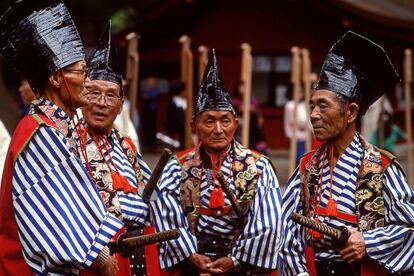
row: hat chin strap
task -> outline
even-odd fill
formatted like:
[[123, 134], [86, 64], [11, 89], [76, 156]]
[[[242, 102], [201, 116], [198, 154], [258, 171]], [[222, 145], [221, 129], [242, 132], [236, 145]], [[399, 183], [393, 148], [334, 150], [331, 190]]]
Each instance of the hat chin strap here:
[[[71, 107], [72, 113], [73, 111], [73, 116], [71, 119], [74, 125], [74, 129], [77, 135], [81, 141], [86, 137], [86, 133], [82, 132], [80, 129], [80, 119], [76, 110], [73, 98], [66, 79], [62, 71], [61, 70], [61, 74], [63, 79], [64, 85], [69, 95]], [[86, 149], [86, 145], [85, 143], [83, 149], [87, 150]], [[76, 118], [77, 125], [75, 122], [74, 118]], [[86, 165], [89, 167], [89, 164]]]
[[71, 111], [72, 111], [74, 116], [77, 116], [76, 110], [74, 102], [71, 91], [69, 88], [67, 81], [63, 72], [64, 71], [61, 71], [61, 75], [63, 79], [64, 86], [67, 91], [69, 95]]

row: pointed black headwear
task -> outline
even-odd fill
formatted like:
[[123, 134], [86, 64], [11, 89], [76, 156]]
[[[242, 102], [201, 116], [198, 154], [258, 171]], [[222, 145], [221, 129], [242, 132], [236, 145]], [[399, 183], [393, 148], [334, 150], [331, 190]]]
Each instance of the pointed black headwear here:
[[228, 90], [226, 88], [218, 67], [214, 48], [212, 49], [210, 54], [208, 63], [204, 73], [203, 79], [199, 88], [196, 105], [193, 116], [193, 118], [197, 117], [201, 113], [207, 111], [228, 111], [236, 116], [234, 108], [232, 105]]
[[371, 105], [384, 94], [393, 89], [394, 85], [400, 81], [400, 79], [385, 51], [382, 47], [368, 39], [351, 31], [349, 31], [333, 45], [324, 61], [315, 90], [326, 89], [342, 95], [348, 99], [356, 101], [359, 105], [362, 116]]
[[111, 22], [110, 20], [108, 26], [101, 37], [98, 45], [92, 57], [89, 62], [89, 78], [92, 80], [100, 80], [109, 81], [118, 84], [120, 87], [122, 93], [122, 75], [119, 63], [118, 51], [114, 44], [112, 39], [111, 26]]
[[52, 74], [61, 69], [85, 58], [83, 46], [77, 30], [71, 17], [66, 7], [62, 1], [54, 0], [18, 0], [6, 11], [0, 19], [0, 52], [7, 62], [21, 74], [29, 83], [34, 90], [40, 90]]

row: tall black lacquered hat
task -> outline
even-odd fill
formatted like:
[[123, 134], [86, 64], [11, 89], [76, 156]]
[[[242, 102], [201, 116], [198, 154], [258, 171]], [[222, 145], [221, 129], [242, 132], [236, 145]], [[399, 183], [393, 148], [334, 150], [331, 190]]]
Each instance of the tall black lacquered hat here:
[[54, 0], [19, 0], [14, 2], [10, 8], [4, 13], [0, 19], [0, 52], [6, 61], [20, 73], [23, 77], [27, 79], [32, 88], [36, 91], [43, 88], [42, 87], [50, 76], [57, 71], [76, 62], [83, 60], [85, 58], [83, 46], [77, 30], [71, 17], [66, 7], [62, 1]]
[[384, 94], [391, 91], [400, 80], [399, 76], [383, 48], [372, 41], [352, 31], [348, 31], [333, 45], [324, 61], [315, 90], [326, 89], [342, 95], [349, 99], [354, 100], [358, 103], [362, 114], [364, 114], [369, 107], [371, 105]]
[[117, 49], [113, 42], [112, 35], [112, 26], [110, 20], [109, 23], [105, 31], [101, 37], [97, 47], [92, 57], [89, 61], [89, 78], [92, 80], [100, 80], [109, 81], [118, 84], [122, 89], [122, 74], [119, 62], [119, 58]]
[[228, 111], [235, 115], [236, 115], [234, 108], [232, 105], [229, 93], [227, 89], [221, 76], [217, 62], [215, 51], [216, 50], [212, 49], [209, 56], [209, 60], [204, 73], [203, 79], [199, 88], [197, 98], [195, 109], [193, 114], [193, 118], [197, 117], [201, 113], [207, 111]]

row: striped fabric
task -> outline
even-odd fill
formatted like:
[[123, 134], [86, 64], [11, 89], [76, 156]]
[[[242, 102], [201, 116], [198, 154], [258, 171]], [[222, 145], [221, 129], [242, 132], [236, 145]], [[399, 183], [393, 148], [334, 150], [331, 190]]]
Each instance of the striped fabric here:
[[[17, 159], [13, 176], [13, 202], [24, 256], [27, 262], [36, 274], [42, 275], [53, 272], [59, 275], [77, 275], [79, 269], [90, 266], [101, 250], [122, 227], [122, 222], [108, 213], [95, 187], [82, 163], [73, 153], [65, 136], [58, 129], [47, 127], [41, 127], [35, 134]], [[50, 102], [42, 101], [48, 108], [64, 113]]]
[[[122, 191], [117, 191], [116, 196], [119, 203], [122, 215], [122, 221], [127, 225], [139, 227], [143, 227], [147, 217], [148, 209], [147, 205], [138, 194], [130, 193], [126, 194]], [[115, 130], [113, 130], [109, 139], [111, 145], [110, 154], [118, 170], [123, 176], [127, 178], [130, 184], [135, 187], [138, 187], [137, 182], [137, 176], [136, 176], [132, 166], [125, 154], [116, 135]], [[137, 157], [143, 178], [142, 182], [147, 183], [151, 174], [151, 171], [139, 153]], [[98, 151], [94, 139], [89, 139], [86, 143], [88, 152]], [[95, 167], [93, 163], [97, 161], [94, 157], [89, 161], [93, 170], [94, 166]], [[108, 167], [102, 159], [102, 166]], [[104, 148], [104, 155], [107, 156], [108, 152], [106, 152]], [[96, 153], [100, 158], [100, 152]], [[83, 156], [81, 156], [82, 162], [83, 160]], [[109, 168], [108, 173], [109, 175]]]
[[[268, 160], [260, 157], [256, 164], [258, 170], [261, 174], [257, 186], [257, 193], [252, 206], [248, 213], [248, 223], [241, 232], [232, 251], [232, 255], [238, 259], [256, 266], [266, 268], [276, 268], [277, 256], [280, 245], [280, 232], [281, 194], [276, 176]], [[174, 228], [179, 228], [182, 236], [176, 240], [161, 244], [159, 257], [161, 268], [168, 268], [187, 258], [197, 251], [197, 241], [195, 236], [190, 233], [187, 220], [180, 204], [180, 181], [182, 171], [177, 159], [171, 159], [165, 168], [158, 187], [158, 200], [152, 203], [154, 214], [154, 222], [158, 232]], [[237, 225], [240, 219], [228, 215], [221, 217], [215, 217], [200, 215], [197, 231], [201, 237], [219, 237], [230, 240], [238, 230]], [[209, 198], [213, 187], [210, 169], [204, 169], [200, 191], [200, 203], [202, 207], [208, 207]], [[230, 188], [234, 191], [233, 177], [230, 168], [233, 158], [228, 154], [222, 165], [222, 171], [225, 177], [229, 180]], [[230, 206], [230, 201], [225, 197], [225, 204]]]
[[[385, 219], [387, 226], [367, 231], [363, 233], [368, 256], [382, 264], [391, 272], [400, 272], [414, 269], [414, 252], [411, 248], [414, 244], [414, 236], [406, 225], [414, 225], [414, 194], [407, 184], [402, 172], [395, 165], [391, 165], [385, 172], [385, 178], [383, 192], [385, 203]], [[306, 271], [306, 263], [303, 252], [305, 244], [303, 227], [288, 219], [292, 212], [301, 212], [300, 191], [300, 177], [298, 168], [288, 182], [286, 191], [283, 197], [282, 220], [286, 222], [284, 229], [286, 239], [281, 254], [283, 261], [283, 275], [295, 275]], [[363, 148], [356, 134], [353, 140], [339, 159], [333, 171], [333, 197], [336, 201], [338, 210], [350, 214], [356, 214], [355, 196], [357, 175], [360, 167]], [[321, 206], [326, 207], [329, 196], [329, 167], [327, 158], [323, 158], [319, 168], [323, 170], [322, 184], [323, 190]], [[336, 250], [322, 248], [315, 255], [316, 260], [327, 259], [343, 261]], [[320, 221], [330, 226], [337, 227], [342, 225], [356, 229], [357, 225], [327, 217], [319, 217]], [[317, 243], [315, 247], [321, 247]]]

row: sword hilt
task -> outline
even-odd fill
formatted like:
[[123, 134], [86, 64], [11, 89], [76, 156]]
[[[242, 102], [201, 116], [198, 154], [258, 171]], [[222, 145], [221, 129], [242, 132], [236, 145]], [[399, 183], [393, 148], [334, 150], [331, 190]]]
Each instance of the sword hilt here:
[[350, 235], [348, 228], [344, 226], [339, 227], [339, 229], [317, 222], [297, 213], [292, 213], [290, 217], [295, 222], [305, 227], [316, 231], [322, 234], [332, 238], [336, 244], [337, 248], [343, 247], [346, 243]]

